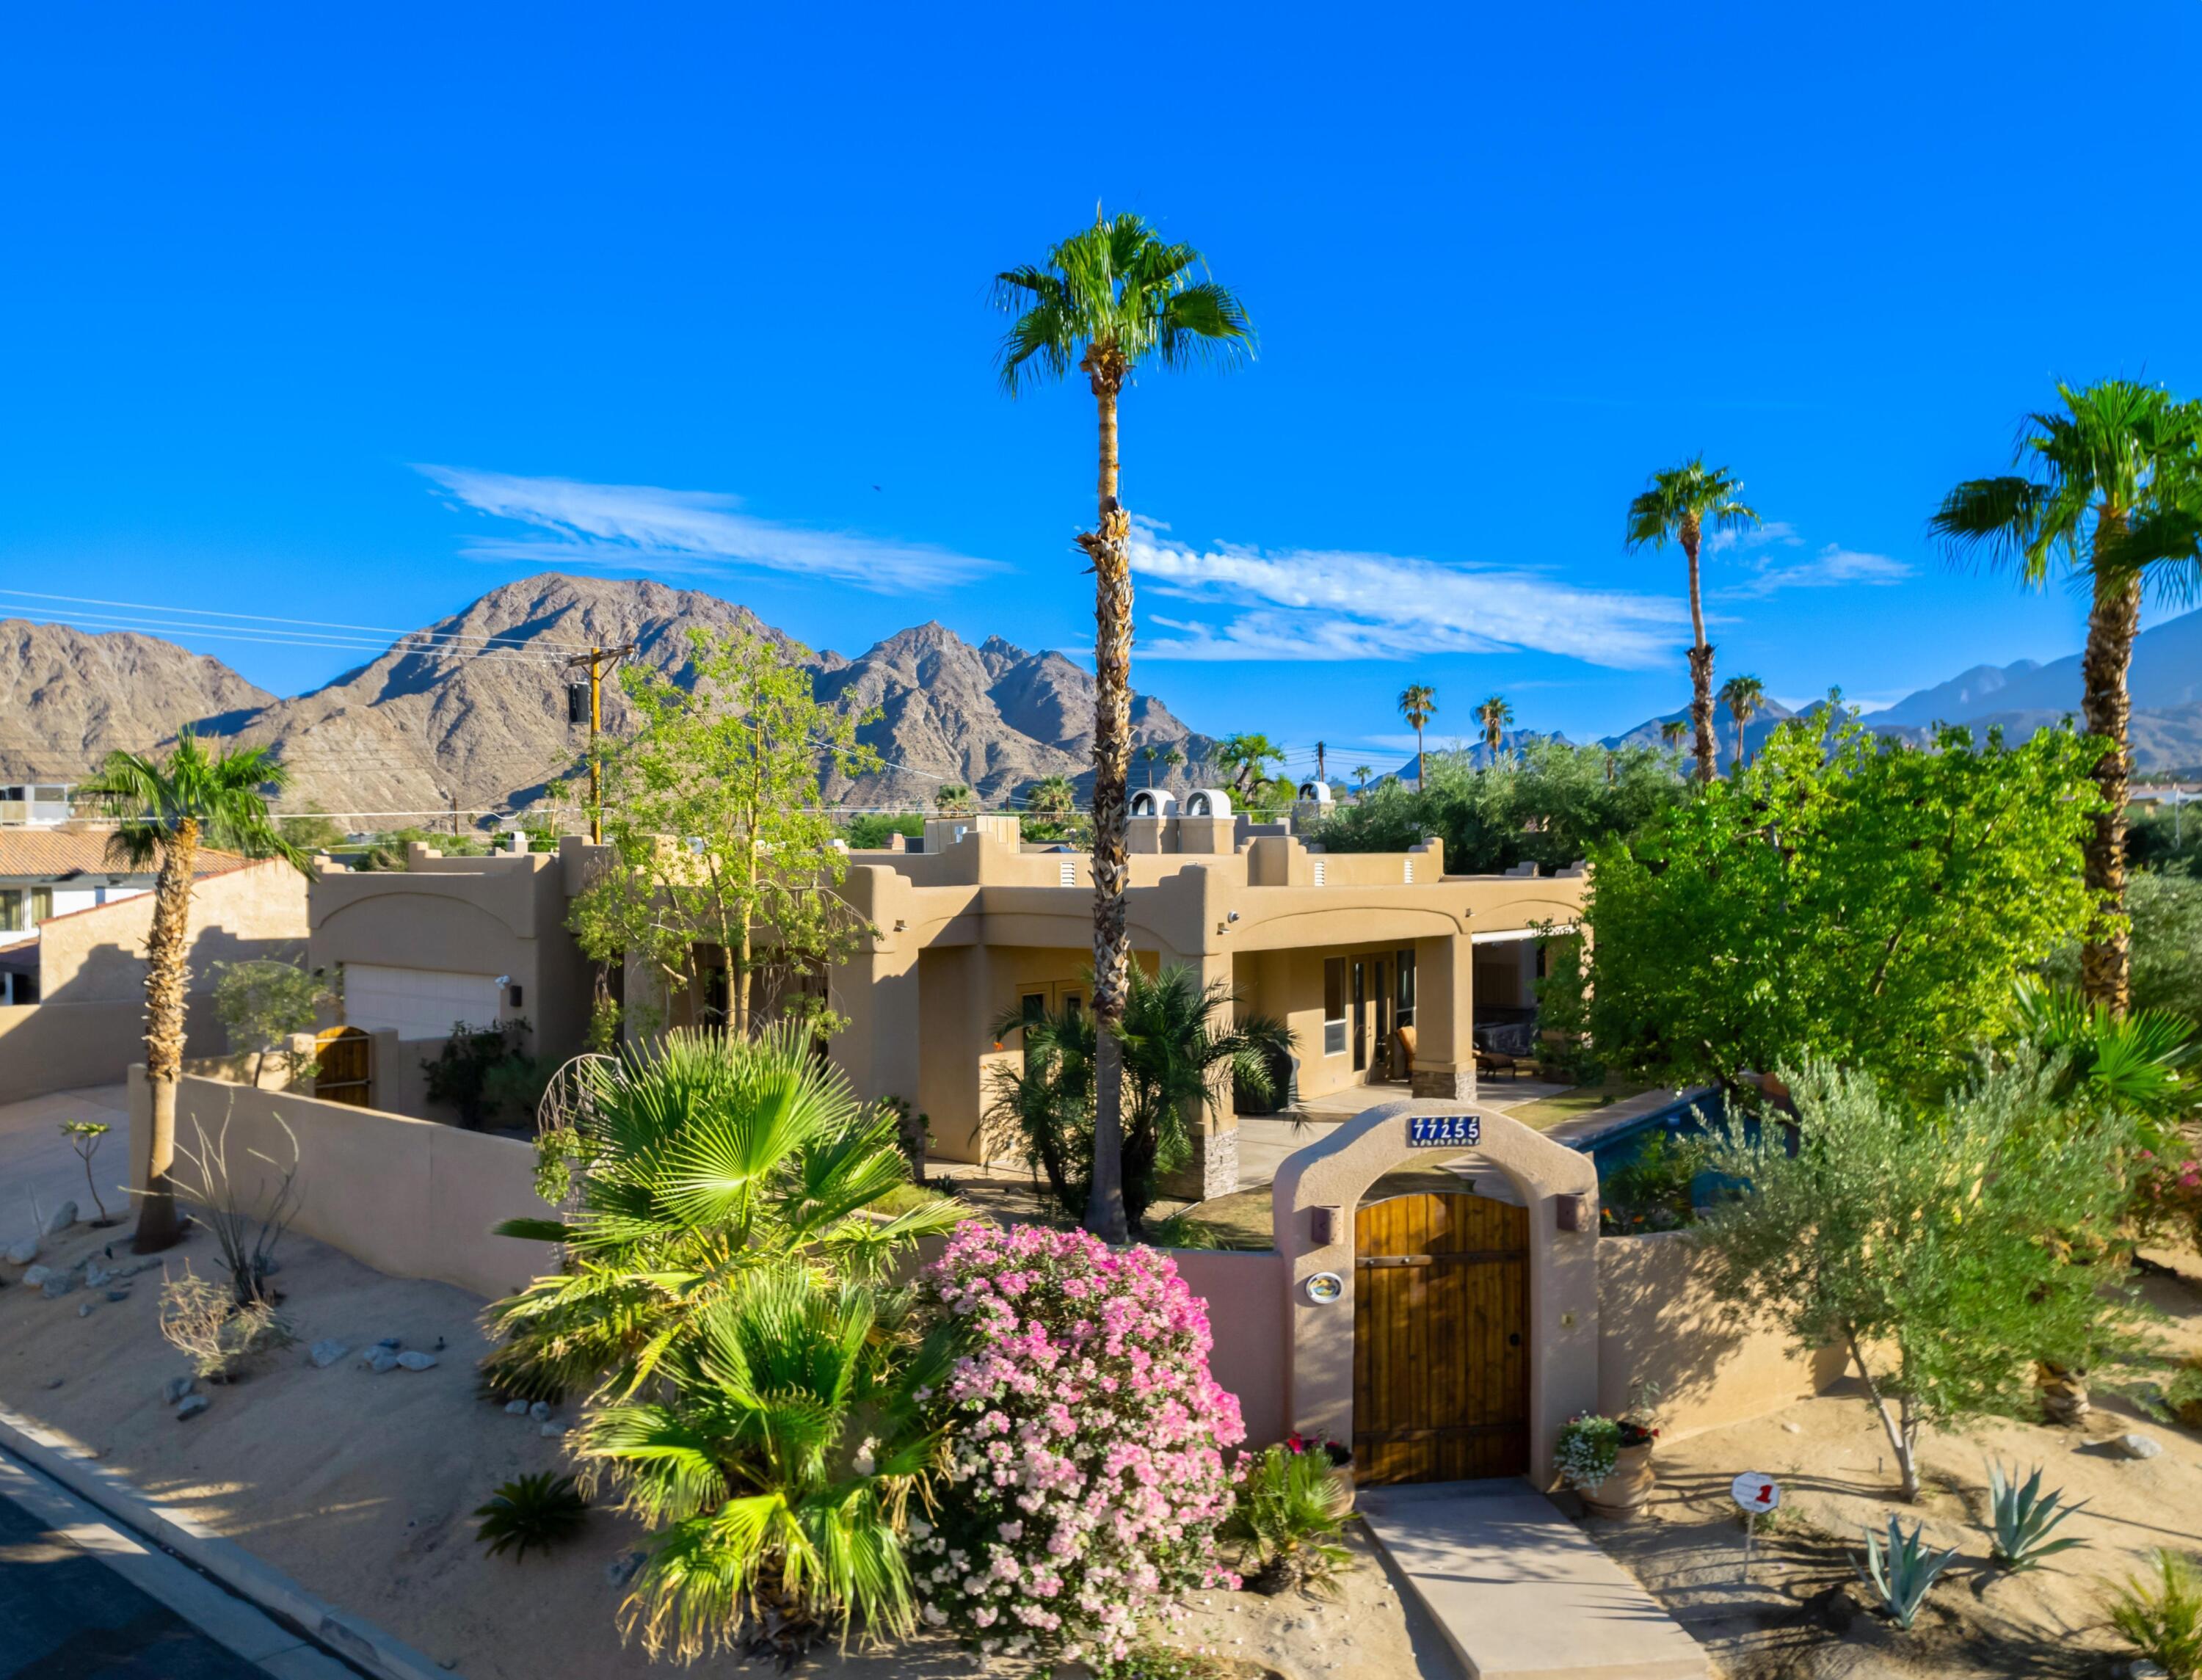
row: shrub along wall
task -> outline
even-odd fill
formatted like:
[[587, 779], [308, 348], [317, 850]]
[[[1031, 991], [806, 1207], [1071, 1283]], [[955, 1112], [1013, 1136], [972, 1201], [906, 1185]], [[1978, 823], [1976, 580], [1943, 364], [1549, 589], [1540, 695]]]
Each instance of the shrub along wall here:
[[1599, 1410], [1611, 1415], [1628, 1405], [1632, 1384], [1641, 1379], [1659, 1384], [1662, 1430], [1671, 1437], [1757, 1417], [1826, 1389], [1843, 1375], [1841, 1349], [1799, 1353], [1779, 1329], [1713, 1293], [1708, 1264], [1689, 1243], [1687, 1231], [1602, 1237], [1598, 1245], [1599, 1317]]

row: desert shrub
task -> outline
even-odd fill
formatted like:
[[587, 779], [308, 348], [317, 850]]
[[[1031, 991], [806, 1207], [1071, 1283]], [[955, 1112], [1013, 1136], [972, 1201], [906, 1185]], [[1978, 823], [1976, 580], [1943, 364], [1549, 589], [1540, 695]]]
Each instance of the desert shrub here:
[[931, 1625], [951, 1627], [985, 1655], [1115, 1665], [1133, 1652], [1141, 1616], [1162, 1612], [1173, 1595], [1233, 1578], [1218, 1565], [1215, 1539], [1233, 1504], [1222, 1453], [1245, 1437], [1237, 1401], [1210, 1376], [1207, 1316], [1167, 1258], [1149, 1248], [1112, 1249], [1086, 1233], [964, 1223], [921, 1282], [922, 1294], [961, 1326], [963, 1350], [940, 1393], [953, 1423], [950, 1491], [915, 1560], [922, 1613]]
[[927, 819], [921, 812], [901, 815], [862, 814], [851, 816], [845, 828], [845, 835], [851, 849], [868, 850], [885, 848], [891, 834], [899, 834], [910, 840], [922, 840]]
[[482, 1100], [486, 1117], [509, 1125], [532, 1125], [536, 1119], [539, 1105], [556, 1070], [547, 1060], [515, 1053], [492, 1065], [485, 1074], [482, 1084]]
[[508, 1063], [521, 1058], [518, 1046], [529, 1027], [525, 1018], [515, 1018], [496, 1026], [475, 1027], [456, 1021], [439, 1056], [421, 1064], [427, 1075], [426, 1093], [430, 1100], [451, 1104], [458, 1111], [462, 1123], [469, 1129], [480, 1129], [494, 1110], [489, 1086], [493, 1074]]
[[110, 1129], [107, 1123], [95, 1121], [67, 1121], [59, 1123], [61, 1135], [84, 1165], [88, 1188], [97, 1211], [96, 1227], [103, 1227], [112, 1223], [99, 1195], [91, 1163]]
[[233, 1300], [239, 1306], [274, 1299], [268, 1280], [275, 1270], [274, 1250], [303, 1198], [298, 1187], [299, 1151], [297, 1138], [279, 1114], [274, 1117], [289, 1145], [287, 1163], [253, 1149], [246, 1156], [273, 1173], [257, 1172], [248, 1188], [243, 1176], [253, 1170], [240, 1160], [233, 1169], [228, 1145], [230, 1117], [226, 1115], [221, 1130], [211, 1139], [196, 1119], [197, 1147], [177, 1141], [172, 1178], [176, 1195], [194, 1207], [194, 1217], [215, 1236]]
[[258, 1299], [240, 1304], [222, 1283], [195, 1275], [186, 1261], [181, 1276], [163, 1282], [159, 1303], [159, 1323], [163, 1337], [191, 1359], [197, 1376], [225, 1383], [241, 1375], [250, 1364], [288, 1345], [293, 1338], [291, 1326], [270, 1303]]
[[2148, 1571], [2111, 1589], [2106, 1601], [2107, 1618], [2114, 1630], [2144, 1657], [2159, 1665], [2173, 1680], [2195, 1680], [2202, 1672], [2202, 1582], [2189, 1558], [2162, 1548], [2152, 1554]]
[[498, 1486], [490, 1500], [473, 1513], [482, 1519], [476, 1536], [492, 1557], [510, 1550], [517, 1562], [531, 1547], [541, 1552], [572, 1537], [585, 1523], [588, 1506], [571, 1477], [540, 1472], [523, 1476]]
[[1886, 1547], [1873, 1530], [1867, 1530], [1867, 1568], [1859, 1571], [1860, 1579], [1873, 1588], [1883, 1607], [1901, 1629], [1909, 1630], [1934, 1583], [1958, 1554], [1955, 1547], [1936, 1553], [1930, 1553], [1923, 1543], [1923, 1523], [1916, 1524], [1908, 1536], [1901, 1532], [1896, 1516], [1889, 1517]]
[[1339, 1542], [1345, 1530], [1344, 1494], [1330, 1453], [1320, 1447], [1287, 1443], [1269, 1447], [1238, 1466], [1236, 1504], [1227, 1532], [1244, 1543], [1254, 1568], [1247, 1583], [1255, 1591], [1274, 1595], [1293, 1589], [1327, 1591], [1334, 1586], [1336, 1574], [1352, 1562], [1352, 1553]]

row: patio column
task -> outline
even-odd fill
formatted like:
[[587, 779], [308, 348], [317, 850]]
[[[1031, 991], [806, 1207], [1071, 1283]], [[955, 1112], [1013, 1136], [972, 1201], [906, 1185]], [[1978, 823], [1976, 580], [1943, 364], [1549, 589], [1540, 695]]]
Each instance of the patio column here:
[[1473, 947], [1469, 934], [1452, 934], [1416, 940], [1416, 1043], [1411, 1089], [1416, 1099], [1473, 1101], [1477, 1094], [1473, 1040]]
[[[1187, 1120], [1192, 1153], [1186, 1164], [1162, 1178], [1160, 1188], [1167, 1196], [1196, 1201], [1233, 1194], [1239, 1188], [1239, 1132], [1228, 1071], [1213, 1101]], [[1233, 955], [1228, 952], [1201, 952], [1184, 965], [1193, 969], [1203, 988], [1220, 981], [1228, 987], [1235, 986]]]

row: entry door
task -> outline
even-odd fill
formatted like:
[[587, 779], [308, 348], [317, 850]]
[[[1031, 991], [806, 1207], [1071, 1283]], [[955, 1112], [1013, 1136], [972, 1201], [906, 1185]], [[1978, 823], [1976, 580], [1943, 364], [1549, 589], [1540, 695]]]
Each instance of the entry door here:
[[1373, 1063], [1381, 1076], [1388, 1069], [1387, 1043], [1391, 1029], [1391, 993], [1387, 984], [1387, 963], [1381, 957], [1356, 958], [1352, 963], [1353, 1067], [1357, 1073], [1369, 1069]]
[[1354, 1446], [1357, 1480], [1363, 1485], [1522, 1475], [1528, 1470], [1528, 1211], [1468, 1194], [1410, 1194], [1362, 1205], [1356, 1214]]

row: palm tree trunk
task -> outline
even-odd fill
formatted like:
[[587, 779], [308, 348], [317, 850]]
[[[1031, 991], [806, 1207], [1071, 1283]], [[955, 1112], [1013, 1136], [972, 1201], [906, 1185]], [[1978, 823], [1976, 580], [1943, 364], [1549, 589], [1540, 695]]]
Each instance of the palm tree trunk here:
[[[2123, 1016], [2129, 1005], [2130, 932], [2124, 919], [2125, 869], [2130, 706], [2128, 678], [2140, 609], [2141, 578], [2121, 570], [2106, 571], [2098, 565], [2083, 662], [2083, 716], [2089, 732], [2110, 745], [2093, 772], [2105, 801], [2084, 846], [2086, 886], [2100, 919], [2096, 931], [2081, 949], [2081, 983], [2084, 998]], [[2099, 555], [2104, 535], [2099, 525], [2094, 541]], [[2102, 522], [2116, 528], [2112, 516]]]
[[1426, 761], [1423, 746], [1423, 730], [1419, 723], [1416, 727], [1417, 744], [1416, 770], [1416, 786], [1418, 793], [1424, 790], [1426, 779]]
[[197, 819], [184, 818], [163, 846], [148, 946], [146, 1074], [150, 1105], [150, 1145], [145, 1182], [133, 1246], [140, 1255], [173, 1247], [180, 1236], [172, 1176], [175, 1150], [177, 1088], [185, 1041], [189, 911], [199, 835]]
[[1709, 783], [1716, 775], [1717, 748], [1714, 726], [1713, 683], [1714, 649], [1706, 642], [1701, 599], [1699, 552], [1699, 528], [1694, 517], [1683, 522], [1678, 535], [1687, 561], [1688, 592], [1694, 639], [1688, 657], [1693, 678], [1692, 717], [1694, 733], [1695, 774], [1699, 781]]
[[1122, 1066], [1116, 1030], [1124, 1014], [1129, 963], [1127, 898], [1128, 871], [1127, 836], [1129, 738], [1129, 671], [1133, 633], [1133, 588], [1128, 567], [1128, 517], [1118, 502], [1117, 383], [1098, 369], [1090, 376], [1098, 410], [1099, 474], [1098, 528], [1078, 540], [1093, 563], [1096, 582], [1096, 714], [1092, 801], [1094, 906], [1092, 1005], [1096, 1029], [1094, 1168], [1085, 1223], [1086, 1229], [1110, 1244], [1129, 1240], [1123, 1190]]

